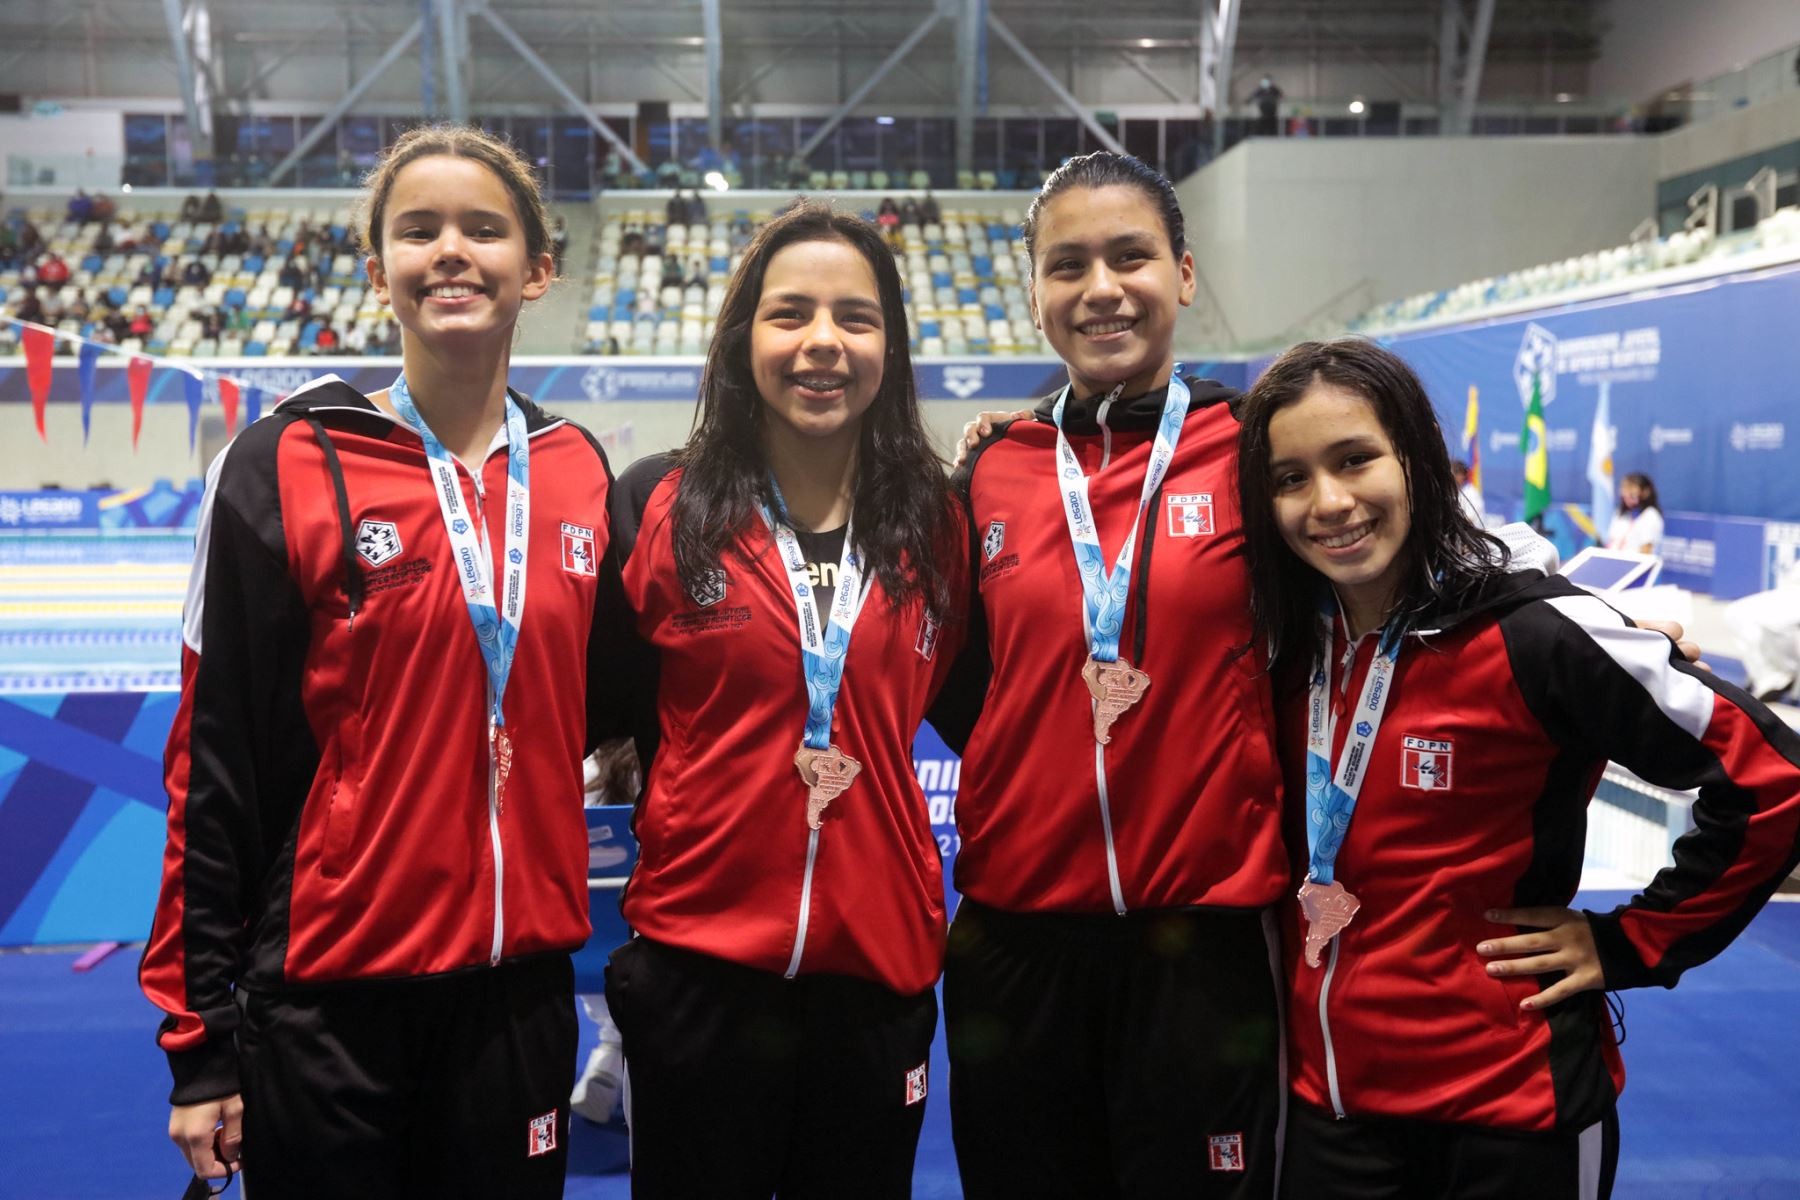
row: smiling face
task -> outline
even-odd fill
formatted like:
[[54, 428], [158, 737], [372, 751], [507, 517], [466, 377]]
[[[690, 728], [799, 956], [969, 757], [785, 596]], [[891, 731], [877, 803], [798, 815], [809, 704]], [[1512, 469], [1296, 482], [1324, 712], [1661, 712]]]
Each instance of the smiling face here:
[[383, 211], [381, 252], [366, 259], [366, 271], [379, 302], [391, 307], [403, 328], [430, 346], [452, 346], [470, 339], [510, 339], [523, 301], [539, 299], [548, 289], [554, 271], [550, 254], [529, 255], [517, 211], [505, 185], [490, 168], [470, 158], [433, 154], [411, 160], [396, 174]]
[[1410, 526], [1410, 506], [1405, 469], [1371, 403], [1358, 393], [1316, 379], [1297, 400], [1274, 413], [1267, 425], [1275, 521], [1288, 548], [1331, 583], [1358, 633], [1380, 626], [1400, 593]]
[[1175, 254], [1155, 200], [1136, 186], [1111, 185], [1097, 188], [1071, 187], [1044, 204], [1034, 239], [1035, 257], [1031, 293], [1032, 317], [1067, 366], [1072, 384], [1080, 396], [1094, 395], [1123, 382], [1125, 395], [1138, 395], [1166, 382], [1172, 370], [1174, 325], [1178, 308], [1191, 304], [1196, 284], [1191, 253]]
[[771, 436], [855, 439], [863, 416], [881, 388], [887, 341], [875, 272], [859, 250], [836, 239], [797, 242], [777, 250], [768, 261], [750, 335], [750, 364]]

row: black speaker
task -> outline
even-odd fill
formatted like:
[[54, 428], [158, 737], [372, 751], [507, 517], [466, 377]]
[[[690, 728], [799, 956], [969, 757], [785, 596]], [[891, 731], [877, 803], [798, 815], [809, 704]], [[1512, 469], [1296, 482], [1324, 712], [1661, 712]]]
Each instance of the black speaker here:
[[670, 106], [667, 101], [639, 101], [635, 126], [634, 151], [640, 159], [648, 163], [653, 159], [652, 134], [653, 127], [659, 131], [655, 139], [664, 149], [662, 154], [656, 157], [673, 157], [673, 131], [671, 127]]
[[22, 110], [22, 100], [20, 95], [16, 93], [0, 93], [0, 113], [11, 114], [19, 114]]
[[1370, 101], [1367, 107], [1364, 130], [1367, 135], [1396, 135], [1400, 132], [1401, 120], [1401, 104], [1397, 101]]

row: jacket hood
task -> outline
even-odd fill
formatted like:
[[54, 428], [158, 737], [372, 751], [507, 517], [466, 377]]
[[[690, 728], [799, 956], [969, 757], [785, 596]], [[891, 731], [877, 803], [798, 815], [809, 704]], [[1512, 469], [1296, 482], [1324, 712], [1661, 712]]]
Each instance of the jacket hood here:
[[[328, 374], [307, 383], [280, 401], [271, 412], [305, 419], [328, 413], [350, 411], [394, 421], [392, 414], [376, 405], [363, 393], [336, 375]], [[508, 393], [521, 407], [525, 415], [528, 432], [535, 433], [560, 419], [547, 413], [524, 394], [509, 388]]]
[[[1139, 395], [1115, 401], [1108, 413], [1107, 426], [1115, 430], [1153, 429], [1159, 422], [1167, 391], [1166, 385]], [[1242, 392], [1210, 379], [1184, 375], [1183, 379], [1190, 391], [1189, 413], [1213, 404], [1228, 403], [1236, 416]], [[1101, 432], [1096, 416], [1105, 392], [1086, 398], [1072, 395], [1064, 415], [1064, 430], [1071, 435], [1092, 435]], [[1063, 390], [1059, 389], [1040, 400], [1033, 410], [1034, 419], [1050, 424], [1055, 404]]]

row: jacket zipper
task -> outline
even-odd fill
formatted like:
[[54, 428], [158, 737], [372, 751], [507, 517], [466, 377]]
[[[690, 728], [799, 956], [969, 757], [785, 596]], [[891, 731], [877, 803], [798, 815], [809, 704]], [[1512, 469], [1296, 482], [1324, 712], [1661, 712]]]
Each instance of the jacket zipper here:
[[[489, 831], [494, 863], [494, 920], [489, 965], [497, 965], [501, 961], [504, 938], [503, 879], [504, 873], [504, 855], [499, 823], [499, 810], [496, 789], [498, 765], [494, 756], [494, 743], [491, 729], [485, 739], [488, 757], [487, 772], [487, 799]], [[491, 554], [485, 523], [485, 491], [479, 472], [467, 470], [459, 461], [458, 466], [470, 476], [476, 500], [475, 513], [482, 551], [491, 564]], [[485, 691], [491, 711], [493, 697], [491, 679]]]
[[[1128, 913], [1122, 891], [1111, 814], [1105, 763], [1105, 746], [1095, 741], [1095, 766], [1098, 798], [1105, 842], [1109, 886], [1115, 913], [1122, 916]], [[1103, 434], [1103, 454], [1096, 476], [1111, 462], [1112, 432], [1107, 422], [1109, 409], [1122, 390], [1122, 384], [1115, 387], [1100, 403], [1096, 412], [1096, 421]]]
[[796, 936], [793, 952], [784, 974], [785, 979], [793, 979], [797, 974], [803, 954], [808, 930], [810, 913], [810, 902], [816, 858], [820, 837], [820, 830], [814, 829], [809, 831], [807, 855], [798, 914]]
[[1329, 992], [1338, 960], [1341, 937], [1332, 939], [1329, 960], [1321, 986], [1318, 1004], [1319, 1017], [1324, 1047], [1328, 1089], [1331, 1103], [1336, 1119], [1343, 1120], [1346, 1114], [1341, 1094], [1335, 1054], [1327, 1009]]

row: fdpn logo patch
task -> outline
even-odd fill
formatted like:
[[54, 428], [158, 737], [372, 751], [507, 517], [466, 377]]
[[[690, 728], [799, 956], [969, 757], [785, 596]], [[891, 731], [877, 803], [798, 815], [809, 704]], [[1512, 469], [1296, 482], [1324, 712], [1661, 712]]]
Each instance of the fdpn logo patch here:
[[557, 1149], [557, 1122], [558, 1110], [553, 1110], [546, 1114], [532, 1118], [529, 1123], [528, 1140], [528, 1157], [537, 1157], [552, 1153]]
[[1406, 736], [1403, 740], [1403, 752], [1401, 782], [1403, 787], [1419, 790], [1445, 791], [1452, 787], [1453, 742], [1446, 740], [1437, 740]]

